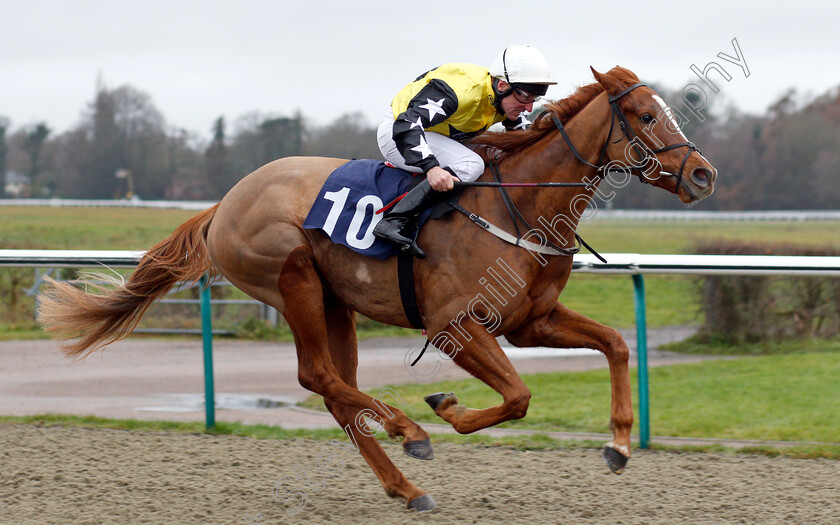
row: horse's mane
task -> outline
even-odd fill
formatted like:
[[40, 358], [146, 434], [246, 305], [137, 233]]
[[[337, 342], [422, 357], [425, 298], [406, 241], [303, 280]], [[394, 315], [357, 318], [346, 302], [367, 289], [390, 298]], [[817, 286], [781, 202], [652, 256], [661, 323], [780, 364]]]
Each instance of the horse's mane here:
[[[472, 139], [471, 143], [484, 151], [495, 150], [496, 158], [500, 159], [520, 151], [537, 142], [551, 131], [556, 129], [551, 116], [556, 115], [564, 125], [605, 89], [600, 84], [596, 82], [578, 88], [573, 94], [564, 99], [549, 102], [543, 106], [544, 111], [540, 113], [528, 130], [502, 133], [486, 132]], [[628, 69], [616, 66], [607, 73], [628, 85], [639, 82], [638, 77]]]

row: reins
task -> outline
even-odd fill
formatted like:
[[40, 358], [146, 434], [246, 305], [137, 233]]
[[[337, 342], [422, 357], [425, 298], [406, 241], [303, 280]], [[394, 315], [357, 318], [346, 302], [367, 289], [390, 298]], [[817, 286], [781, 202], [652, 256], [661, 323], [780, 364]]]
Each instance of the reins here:
[[482, 187], [499, 187], [503, 188], [508, 187], [590, 187], [595, 185], [591, 183], [560, 183], [548, 182], [544, 183], [526, 182], [513, 183], [505, 182], [479, 182], [453, 181], [454, 188], [471, 187], [469, 186]]
[[[463, 214], [475, 224], [504, 241], [533, 252], [556, 256], [572, 256], [580, 251], [580, 246], [562, 247], [553, 243], [545, 236], [541, 230], [533, 228], [519, 211], [507, 192], [506, 187], [532, 186], [567, 187], [592, 187], [592, 183], [507, 183], [501, 182], [501, 177], [496, 163], [491, 159], [489, 163], [490, 168], [496, 182], [492, 183], [455, 183], [461, 186], [475, 185], [486, 187], [498, 187], [503, 201], [507, 209], [513, 223], [516, 235], [512, 235], [478, 215], [470, 212], [452, 200], [446, 202], [449, 206]], [[524, 239], [519, 228], [519, 220], [528, 228], [526, 233], [533, 232], [540, 240], [542, 244], [536, 244]], [[605, 259], [589, 245], [575, 232], [575, 239], [601, 261], [607, 263]]]
[[[515, 228], [517, 238], [521, 240], [521, 236], [518, 225], [517, 218], [527, 227], [527, 231], [535, 231], [540, 239], [544, 241], [544, 245], [549, 247], [559, 252], [564, 255], [572, 256], [580, 251], [580, 246], [573, 246], [570, 248], [560, 247], [550, 241], [547, 236], [543, 236], [541, 230], [535, 230], [524, 217], [513, 202], [504, 186], [500, 186], [499, 188], [502, 199], [506, 206]], [[489, 165], [494, 178], [497, 182], [501, 183], [501, 176], [497, 164], [491, 159]], [[581, 238], [575, 233], [576, 240]], [[581, 184], [579, 183], [566, 183], [569, 184]], [[586, 182], [582, 184], [589, 186]]]

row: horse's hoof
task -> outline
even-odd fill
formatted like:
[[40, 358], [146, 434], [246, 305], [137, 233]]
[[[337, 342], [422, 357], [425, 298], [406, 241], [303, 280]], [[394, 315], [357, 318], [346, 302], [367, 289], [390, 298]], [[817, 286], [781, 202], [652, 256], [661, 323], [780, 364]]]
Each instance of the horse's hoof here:
[[628, 458], [612, 447], [605, 446], [602, 455], [604, 461], [612, 473], [619, 475], [623, 472], [629, 458]]
[[422, 496], [417, 497], [408, 502], [408, 508], [415, 510], [418, 512], [425, 512], [434, 509], [437, 505], [434, 499], [427, 494]]
[[432, 460], [434, 457], [433, 448], [429, 439], [422, 439], [424, 440], [412, 441], [403, 444], [404, 453], [410, 457], [423, 460]]
[[448, 394], [441, 392], [431, 394], [424, 397], [424, 399], [435, 412], [444, 400], [451, 399], [457, 404], [457, 399], [452, 391]]

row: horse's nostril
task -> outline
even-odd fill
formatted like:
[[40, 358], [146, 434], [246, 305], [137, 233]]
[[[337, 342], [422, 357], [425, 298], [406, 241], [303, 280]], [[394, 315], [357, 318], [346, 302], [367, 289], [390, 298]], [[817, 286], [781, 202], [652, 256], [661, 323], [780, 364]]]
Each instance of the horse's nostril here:
[[712, 177], [712, 172], [705, 168], [698, 167], [694, 169], [691, 173], [691, 178], [696, 184], [700, 186], [704, 186], [708, 185]]

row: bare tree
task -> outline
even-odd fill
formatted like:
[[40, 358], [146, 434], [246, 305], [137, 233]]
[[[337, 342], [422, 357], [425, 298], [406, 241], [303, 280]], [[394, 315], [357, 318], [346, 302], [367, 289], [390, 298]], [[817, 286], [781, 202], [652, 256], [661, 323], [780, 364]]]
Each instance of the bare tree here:
[[291, 118], [285, 117], [267, 116], [254, 112], [240, 117], [236, 124], [236, 131], [232, 141], [229, 153], [230, 169], [236, 181], [264, 164], [283, 157], [303, 154], [303, 148], [306, 132], [302, 116], [298, 114]]
[[29, 160], [29, 167], [27, 174], [30, 178], [30, 182], [34, 187], [37, 177], [43, 168], [43, 161], [42, 154], [46, 140], [51, 131], [44, 122], [37, 124], [27, 131], [22, 144], [22, 148], [27, 152]]
[[229, 150], [226, 143], [226, 125], [223, 117], [219, 117], [213, 124], [213, 137], [210, 144], [204, 153], [205, 171], [205, 176], [209, 187], [212, 188], [214, 197], [219, 198], [225, 194], [240, 178], [231, 172], [228, 160], [228, 154]]
[[[110, 90], [99, 82], [94, 100], [89, 107], [88, 113], [77, 131], [83, 132], [73, 137], [74, 146], [82, 149], [73, 163], [75, 170], [75, 186], [62, 185], [70, 195], [100, 198], [111, 198], [127, 195], [129, 183], [137, 193], [145, 198], [163, 198], [170, 186], [168, 143], [164, 119], [147, 94], [127, 85]], [[116, 178], [119, 172], [123, 178]]]
[[376, 142], [376, 128], [368, 124], [360, 112], [344, 114], [325, 127], [315, 129], [310, 132], [311, 136], [305, 143], [305, 150], [306, 154], [343, 158], [364, 158], [381, 159], [382, 157]]
[[259, 127], [259, 137], [261, 152], [261, 163], [264, 164], [283, 157], [298, 155], [302, 154], [303, 136], [302, 116], [298, 114], [292, 118], [281, 117], [263, 121]]

